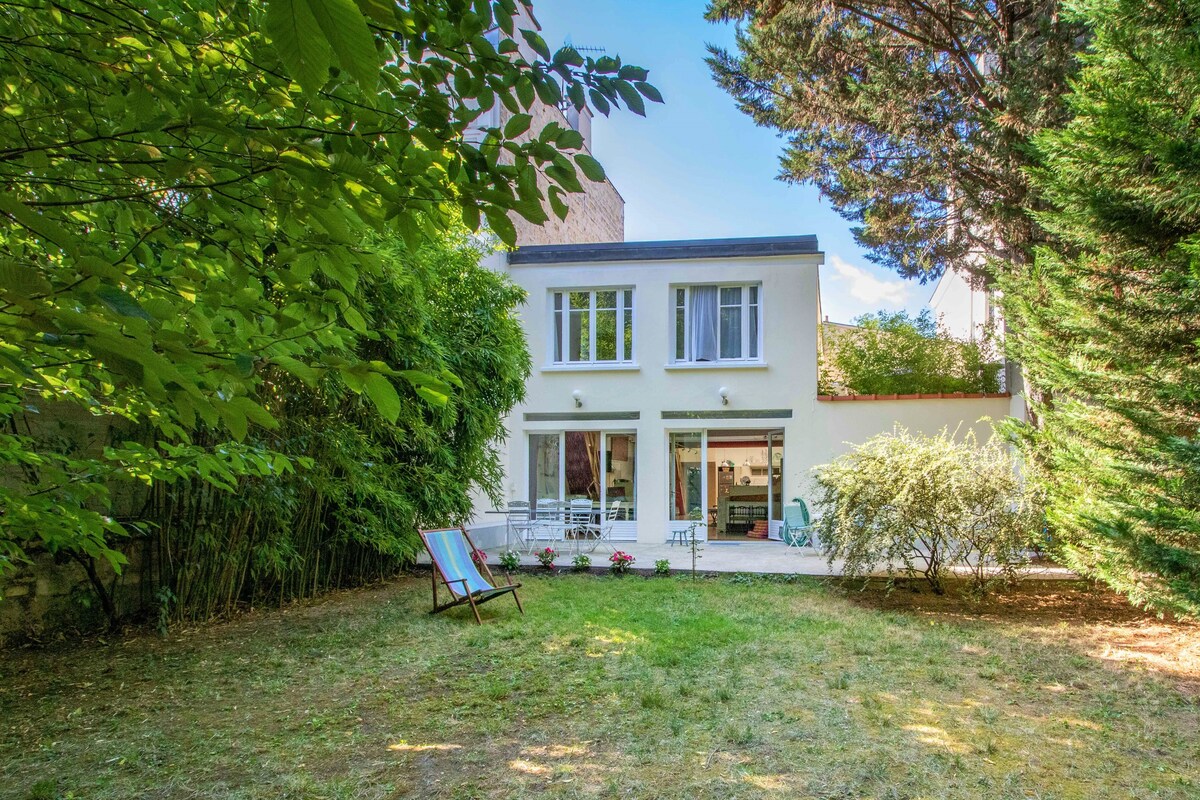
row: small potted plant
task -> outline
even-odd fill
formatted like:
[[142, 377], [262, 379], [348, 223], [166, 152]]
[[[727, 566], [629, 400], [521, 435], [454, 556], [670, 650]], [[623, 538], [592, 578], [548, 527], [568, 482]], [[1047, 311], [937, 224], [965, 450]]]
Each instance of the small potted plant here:
[[543, 567], [549, 569], [553, 569], [555, 560], [558, 556], [558, 552], [551, 547], [547, 546], [544, 550], [538, 552], [536, 557]]
[[633, 556], [623, 551], [618, 550], [609, 557], [610, 565], [610, 572], [615, 575], [624, 575], [636, 560]]

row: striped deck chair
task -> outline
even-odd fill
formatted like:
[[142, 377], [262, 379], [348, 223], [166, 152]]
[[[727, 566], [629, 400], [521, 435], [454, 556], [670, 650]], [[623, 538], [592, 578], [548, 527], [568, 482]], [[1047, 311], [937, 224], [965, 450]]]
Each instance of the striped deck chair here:
[[[469, 604], [478, 623], [483, 624], [477, 606], [503, 594], [511, 593], [519, 610], [523, 615], [523, 608], [515, 590], [521, 586], [510, 582], [505, 586], [496, 586], [490, 570], [485, 563], [480, 565], [487, 575], [486, 579], [469, 555], [477, 549], [464, 528], [420, 530], [419, 533], [431, 557], [432, 562], [433, 614], [463, 604]], [[438, 586], [439, 578], [451, 595], [451, 600], [443, 604], [438, 602]]]

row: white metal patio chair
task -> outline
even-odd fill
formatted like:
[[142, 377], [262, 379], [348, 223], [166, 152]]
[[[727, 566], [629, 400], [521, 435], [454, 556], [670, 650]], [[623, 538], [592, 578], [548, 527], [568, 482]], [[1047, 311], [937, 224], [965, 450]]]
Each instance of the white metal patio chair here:
[[541, 542], [546, 542], [548, 546], [562, 537], [564, 529], [564, 520], [568, 512], [566, 504], [556, 499], [543, 498], [537, 501], [527, 538], [528, 554], [532, 554]]
[[619, 517], [622, 501], [614, 499], [607, 510], [601, 510], [599, 522], [589, 522], [584, 530], [584, 537], [593, 540], [589, 552], [594, 552], [602, 544], [615, 552], [615, 548], [611, 543], [611, 534], [614, 526]]
[[592, 524], [593, 504], [591, 498], [577, 498], [570, 501], [569, 513], [564, 526], [564, 539], [569, 534], [572, 538], [577, 553], [579, 551], [580, 543], [585, 536], [588, 526]]
[[521, 548], [526, 545], [534, 524], [529, 501], [514, 500], [510, 501], [505, 512], [506, 516], [506, 547], [511, 547], [514, 540]]

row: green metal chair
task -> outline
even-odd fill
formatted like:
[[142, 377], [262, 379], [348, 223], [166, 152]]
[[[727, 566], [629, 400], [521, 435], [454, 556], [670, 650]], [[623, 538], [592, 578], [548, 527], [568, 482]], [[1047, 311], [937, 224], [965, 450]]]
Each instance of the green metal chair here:
[[806, 504], [799, 498], [794, 498], [791, 504], [785, 506], [783, 512], [783, 522], [782, 539], [788, 545], [796, 548], [817, 546], [816, 527], [812, 521]]

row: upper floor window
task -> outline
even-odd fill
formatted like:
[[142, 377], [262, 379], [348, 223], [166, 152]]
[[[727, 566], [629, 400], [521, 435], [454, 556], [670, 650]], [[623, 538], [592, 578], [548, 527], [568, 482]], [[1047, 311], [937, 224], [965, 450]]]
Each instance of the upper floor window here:
[[761, 287], [757, 284], [735, 285], [699, 285], [674, 287], [674, 362], [758, 361], [761, 357]]
[[587, 363], [631, 363], [633, 359], [633, 288], [555, 291], [552, 295], [553, 309], [552, 338], [553, 362], [557, 364]]

